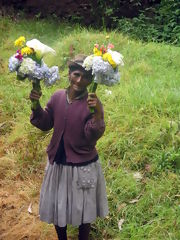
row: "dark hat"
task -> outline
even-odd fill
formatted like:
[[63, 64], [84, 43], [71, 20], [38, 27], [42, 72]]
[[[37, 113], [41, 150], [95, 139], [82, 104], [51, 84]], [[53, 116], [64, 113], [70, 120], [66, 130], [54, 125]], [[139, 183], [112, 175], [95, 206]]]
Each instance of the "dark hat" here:
[[72, 59], [68, 61], [68, 66], [70, 67], [68, 68], [77, 66], [78, 68], [77, 64], [78, 65], [82, 68], [84, 67], [82, 66], [84, 61], [87, 56], [83, 54], [79, 54], [77, 55]]

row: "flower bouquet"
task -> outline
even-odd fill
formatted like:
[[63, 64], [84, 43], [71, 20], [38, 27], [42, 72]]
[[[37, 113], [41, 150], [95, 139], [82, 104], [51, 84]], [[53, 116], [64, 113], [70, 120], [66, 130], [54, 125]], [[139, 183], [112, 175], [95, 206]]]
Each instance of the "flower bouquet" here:
[[[55, 54], [55, 50], [40, 42], [39, 40], [35, 39], [25, 42], [26, 41], [24, 36], [21, 36], [14, 42], [15, 46], [19, 48], [15, 54], [9, 58], [9, 68], [10, 72], [15, 72], [16, 70], [18, 80], [25, 80], [27, 77], [31, 82], [32, 80], [33, 89], [40, 92], [41, 88], [40, 85], [40, 80], [44, 80], [45, 85], [51, 85], [53, 84], [60, 78], [59, 73], [58, 66], [54, 66], [50, 68], [44, 63], [43, 58], [46, 54], [50, 53]], [[36, 108], [38, 102], [39, 101], [35, 100], [32, 103], [32, 108]]]
[[[120, 80], [120, 74], [118, 70], [119, 65], [124, 66], [123, 57], [118, 51], [113, 51], [114, 45], [110, 43], [109, 43], [107, 47], [103, 45], [101, 47], [97, 44], [94, 45], [94, 49], [93, 50], [94, 54], [87, 56], [85, 60], [84, 59], [83, 67], [87, 70], [92, 70], [92, 73], [94, 77], [89, 91], [91, 92], [95, 92], [98, 84], [102, 84], [107, 86], [111, 86], [117, 84]], [[93, 113], [93, 108], [89, 110]]]

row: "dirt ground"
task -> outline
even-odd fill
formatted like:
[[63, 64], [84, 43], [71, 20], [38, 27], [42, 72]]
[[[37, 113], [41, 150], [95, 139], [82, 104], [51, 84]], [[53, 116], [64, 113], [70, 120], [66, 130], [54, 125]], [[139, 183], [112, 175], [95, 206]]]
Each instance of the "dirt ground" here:
[[[26, 240], [24, 239], [32, 240], [53, 240], [57, 239], [55, 231], [53, 225], [49, 225], [40, 221], [38, 211], [39, 193], [41, 184], [43, 177], [43, 173], [39, 174], [33, 175], [28, 179], [22, 179], [21, 174], [16, 171], [16, 165], [14, 161], [4, 153], [3, 144], [4, 143], [0, 142], [0, 240]], [[69, 237], [69, 240], [77, 239], [77, 235], [75, 238]]]

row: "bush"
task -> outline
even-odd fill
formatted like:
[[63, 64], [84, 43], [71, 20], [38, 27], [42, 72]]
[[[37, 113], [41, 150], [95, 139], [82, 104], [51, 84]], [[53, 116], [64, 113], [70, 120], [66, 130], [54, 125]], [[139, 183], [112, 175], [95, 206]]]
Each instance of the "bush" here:
[[131, 19], [126, 18], [120, 19], [113, 18], [113, 19], [117, 26], [119, 30], [123, 31], [125, 33], [130, 35], [135, 38], [139, 38], [142, 40], [148, 41], [165, 42], [173, 44], [179, 44], [180, 42], [180, 4], [179, 0], [162, 0], [160, 4], [142, 11], [141, 12], [138, 17]]

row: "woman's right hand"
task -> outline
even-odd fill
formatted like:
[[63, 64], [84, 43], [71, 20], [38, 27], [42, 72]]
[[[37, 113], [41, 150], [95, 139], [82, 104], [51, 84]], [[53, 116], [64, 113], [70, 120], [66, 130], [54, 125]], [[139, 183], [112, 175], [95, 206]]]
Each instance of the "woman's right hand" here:
[[42, 92], [39, 92], [33, 89], [30, 94], [29, 97], [31, 101], [35, 101], [33, 100], [39, 101], [40, 98], [42, 94]]

